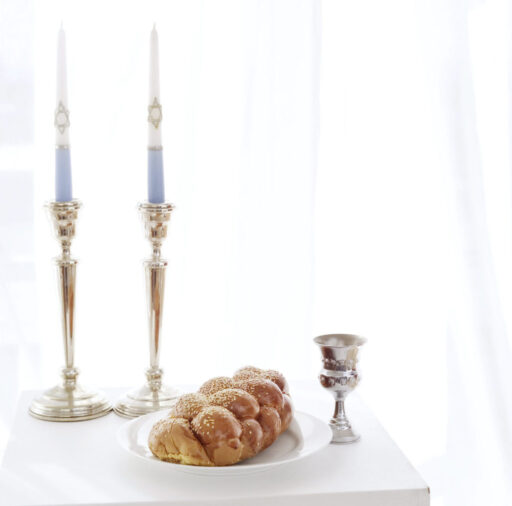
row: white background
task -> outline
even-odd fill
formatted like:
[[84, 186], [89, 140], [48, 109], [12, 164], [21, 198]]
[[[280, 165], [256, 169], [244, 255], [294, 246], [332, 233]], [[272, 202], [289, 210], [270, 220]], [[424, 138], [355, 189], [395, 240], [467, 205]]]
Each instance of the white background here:
[[86, 384], [102, 386], [128, 386], [141, 384], [148, 357], [142, 260], [149, 252], [135, 207], [146, 196], [146, 110], [149, 31], [156, 21], [160, 37], [164, 156], [167, 198], [176, 205], [163, 255], [169, 259], [161, 364], [170, 383], [198, 382], [248, 363], [282, 370], [290, 378], [315, 378], [320, 358], [310, 339], [326, 332], [355, 332], [369, 337], [360, 362], [364, 379], [360, 392], [432, 488], [433, 505], [506, 504], [512, 456], [512, 402], [506, 388], [511, 378], [510, 317], [506, 310], [512, 299], [512, 210], [510, 170], [510, 10], [507, 2], [364, 0], [357, 2], [314, 1], [212, 2], [41, 2], [2, 0], [0, 4], [0, 378], [0, 448], [7, 440], [17, 394], [21, 389], [47, 387], [56, 382], [63, 355], [52, 259], [58, 249], [41, 205], [53, 196], [53, 129], [56, 35], [61, 19], [67, 32], [74, 194], [84, 202], [73, 252], [79, 258], [76, 361]]

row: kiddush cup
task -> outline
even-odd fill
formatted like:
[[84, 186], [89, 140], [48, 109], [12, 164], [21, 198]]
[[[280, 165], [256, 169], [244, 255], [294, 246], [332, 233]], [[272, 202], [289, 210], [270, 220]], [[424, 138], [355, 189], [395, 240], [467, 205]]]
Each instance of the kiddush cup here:
[[358, 384], [360, 377], [357, 367], [359, 348], [366, 342], [365, 338], [351, 334], [329, 334], [316, 337], [314, 341], [319, 347], [321, 352], [323, 365], [319, 377], [321, 385], [332, 393], [335, 399], [335, 412], [329, 423], [333, 433], [332, 443], [351, 443], [356, 441], [361, 437], [352, 427], [345, 413], [344, 401], [346, 397]]

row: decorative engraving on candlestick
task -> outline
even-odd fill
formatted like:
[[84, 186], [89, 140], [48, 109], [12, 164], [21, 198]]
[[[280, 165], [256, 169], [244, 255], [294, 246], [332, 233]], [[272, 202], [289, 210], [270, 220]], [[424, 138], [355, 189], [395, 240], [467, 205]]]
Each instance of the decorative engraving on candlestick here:
[[316, 337], [313, 341], [319, 346], [322, 356], [322, 367], [319, 377], [320, 382], [323, 387], [332, 393], [335, 399], [335, 409], [333, 417], [329, 421], [333, 434], [332, 443], [351, 443], [359, 440], [360, 436], [353, 428], [345, 413], [345, 397], [358, 385], [360, 378], [360, 374], [357, 368], [359, 348], [366, 342], [366, 338], [350, 334], [330, 334]]
[[144, 225], [146, 238], [150, 241], [152, 249], [152, 257], [144, 262], [145, 272], [149, 335], [150, 366], [146, 372], [147, 383], [141, 388], [130, 392], [116, 403], [114, 409], [117, 414], [127, 417], [135, 417], [156, 411], [172, 407], [175, 403], [180, 393], [176, 388], [164, 385], [162, 381], [163, 370], [159, 366], [165, 281], [165, 272], [168, 262], [161, 257], [161, 249], [163, 241], [166, 237], [168, 224], [174, 206], [169, 203], [155, 203], [144, 202], [138, 206]]
[[153, 103], [148, 106], [148, 120], [157, 130], [163, 117], [162, 114], [162, 107], [159, 102], [157, 97], [154, 97]]
[[58, 129], [62, 135], [70, 125], [69, 115], [69, 111], [60, 100], [58, 106], [55, 112], [54, 122], [54, 126]]
[[92, 419], [105, 415], [113, 408], [102, 393], [88, 390], [77, 383], [78, 370], [74, 365], [74, 323], [76, 270], [77, 260], [71, 258], [70, 250], [72, 241], [75, 235], [75, 224], [81, 204], [78, 200], [73, 200], [68, 202], [50, 202], [46, 206], [53, 225], [56, 237], [61, 247], [61, 256], [55, 259], [57, 268], [59, 296], [61, 305], [62, 328], [64, 343], [65, 366], [62, 370], [62, 383], [47, 391], [40, 397], [34, 400], [29, 409], [30, 414], [37, 418], [49, 421], [75, 421]]

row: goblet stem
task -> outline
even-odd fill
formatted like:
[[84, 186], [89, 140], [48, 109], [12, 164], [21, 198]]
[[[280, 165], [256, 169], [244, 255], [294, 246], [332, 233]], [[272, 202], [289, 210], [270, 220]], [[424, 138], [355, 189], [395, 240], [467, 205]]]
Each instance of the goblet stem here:
[[345, 413], [345, 395], [341, 396], [341, 399], [337, 394], [335, 404], [335, 410], [332, 418], [330, 419], [329, 424], [333, 433], [332, 443], [349, 443], [357, 441], [360, 436], [352, 427]]
[[344, 398], [336, 400], [335, 406], [335, 411], [333, 416], [331, 419], [330, 423], [336, 425], [336, 427], [342, 430], [346, 429], [351, 428], [351, 426], [346, 416], [345, 409], [345, 405]]

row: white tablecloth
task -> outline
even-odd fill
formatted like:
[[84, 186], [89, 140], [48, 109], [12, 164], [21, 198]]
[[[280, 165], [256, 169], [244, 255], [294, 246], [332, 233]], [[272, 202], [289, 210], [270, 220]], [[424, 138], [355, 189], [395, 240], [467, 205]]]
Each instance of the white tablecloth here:
[[[126, 421], [113, 413], [92, 421], [68, 423], [54, 423], [37, 420], [29, 415], [27, 409], [36, 392], [24, 392], [19, 401], [15, 420], [0, 471], [0, 504], [12, 506], [83, 505], [196, 505], [335, 506], [428, 506], [430, 493], [426, 484], [383, 429], [376, 418], [354, 393], [347, 402], [347, 412], [362, 436], [359, 442], [349, 445], [333, 445], [306, 459], [265, 472], [245, 476], [225, 477], [197, 476], [168, 470], [162, 466], [149, 465], [121, 449], [116, 440], [116, 430]], [[314, 382], [291, 383], [296, 408], [327, 420], [333, 408], [333, 399]], [[112, 389], [106, 392], [115, 400], [124, 390]]]

